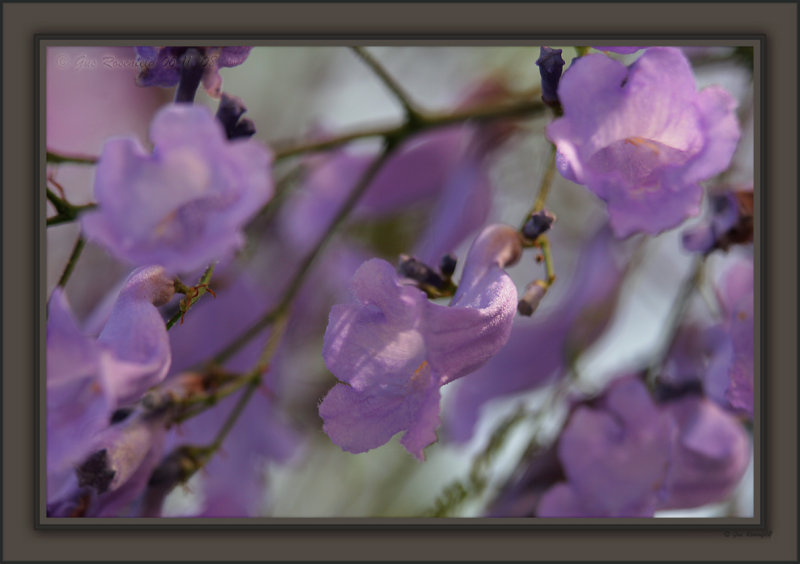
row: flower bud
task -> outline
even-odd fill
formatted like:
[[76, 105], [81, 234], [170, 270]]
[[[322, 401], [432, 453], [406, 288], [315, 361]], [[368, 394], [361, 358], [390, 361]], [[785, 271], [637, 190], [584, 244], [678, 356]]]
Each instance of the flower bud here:
[[519, 300], [517, 309], [518, 313], [524, 316], [531, 316], [537, 308], [548, 289], [547, 284], [542, 280], [536, 280], [527, 285], [524, 293], [521, 299]]
[[559, 106], [559, 101], [557, 91], [565, 62], [561, 55], [562, 49], [554, 49], [547, 47], [541, 47], [540, 52], [540, 56], [536, 62], [540, 69], [542, 94], [542, 100], [547, 104], [551, 106]]
[[555, 221], [557, 216], [546, 210], [542, 210], [533, 214], [532, 214], [522, 229], [522, 233], [525, 238], [534, 241], [540, 236], [549, 230]]

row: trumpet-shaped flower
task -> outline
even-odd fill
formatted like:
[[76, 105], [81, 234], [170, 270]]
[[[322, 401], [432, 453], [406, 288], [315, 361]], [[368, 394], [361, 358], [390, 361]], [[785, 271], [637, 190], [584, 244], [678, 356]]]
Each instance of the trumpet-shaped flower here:
[[154, 151], [150, 154], [133, 138], [113, 138], [106, 143], [98, 164], [95, 181], [95, 195], [99, 208], [82, 216], [83, 228], [88, 237], [105, 247], [116, 257], [137, 264], [160, 264], [170, 272], [191, 271], [223, 257], [242, 246], [244, 239], [241, 229], [272, 196], [273, 188], [270, 171], [272, 156], [268, 149], [255, 140], [227, 140], [223, 127], [205, 107], [175, 103], [160, 111], [151, 125], [150, 136], [154, 144]]
[[563, 177], [583, 185], [607, 203], [611, 224], [616, 236], [625, 237], [638, 232], [656, 234], [677, 226], [688, 217], [699, 213], [702, 196], [701, 182], [725, 170], [729, 164], [740, 135], [733, 96], [720, 87], [712, 86], [698, 92], [690, 65], [678, 48], [649, 48], [630, 68], [602, 54], [594, 54], [577, 59], [562, 77], [557, 91], [565, 114], [547, 127], [547, 136], [558, 148], [557, 165]]
[[420, 289], [404, 283], [389, 263], [376, 259], [363, 263], [350, 282], [355, 303], [338, 305], [332, 308], [324, 340], [323, 355], [327, 366], [342, 383], [337, 384], [321, 403], [319, 411], [324, 421], [324, 429], [334, 442], [347, 451], [357, 453], [375, 448], [385, 443], [396, 433], [405, 431], [401, 442], [417, 459], [424, 459], [423, 449], [436, 440], [435, 430], [439, 423], [440, 387], [475, 370], [504, 346], [509, 337], [517, 300], [516, 287], [503, 269], [518, 260], [522, 243], [517, 232], [508, 226], [494, 225], [485, 229], [477, 238], [469, 251], [460, 285], [449, 307], [433, 304]]

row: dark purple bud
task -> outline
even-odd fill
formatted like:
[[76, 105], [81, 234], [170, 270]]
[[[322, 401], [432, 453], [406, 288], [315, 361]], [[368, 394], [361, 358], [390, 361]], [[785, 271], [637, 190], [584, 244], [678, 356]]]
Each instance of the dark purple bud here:
[[556, 220], [556, 216], [547, 210], [542, 210], [533, 214], [532, 214], [522, 229], [522, 233], [525, 238], [533, 241], [543, 234], [548, 231]]
[[416, 282], [420, 285], [434, 288], [440, 290], [444, 289], [447, 285], [445, 280], [429, 266], [413, 257], [406, 255], [400, 255], [400, 261], [397, 270], [400, 275]]
[[89, 456], [76, 470], [79, 486], [84, 487], [88, 486], [93, 488], [99, 493], [104, 493], [108, 488], [117, 472], [109, 468], [108, 453], [106, 449], [102, 449]]
[[220, 121], [224, 128], [228, 139], [241, 138], [247, 138], [251, 136], [256, 132], [255, 127], [252, 121], [248, 119], [242, 119], [243, 114], [248, 110], [240, 98], [223, 93], [221, 98], [216, 117]]
[[699, 380], [691, 380], [680, 382], [666, 382], [660, 379], [656, 383], [654, 391], [654, 398], [657, 403], [661, 404], [681, 399], [690, 395], [703, 396], [703, 383]]
[[537, 308], [546, 293], [548, 288], [546, 283], [542, 280], [537, 280], [527, 285], [524, 293], [522, 297], [519, 301], [517, 311], [524, 316], [531, 316]]
[[452, 254], [448, 254], [443, 256], [440, 262], [439, 268], [442, 275], [446, 278], [450, 278], [455, 271], [457, 263], [457, 258]]
[[175, 95], [175, 103], [192, 103], [205, 71], [205, 66], [202, 53], [194, 48], [189, 48], [180, 58], [181, 67], [180, 74], [180, 78]]
[[540, 52], [540, 56], [535, 63], [540, 67], [542, 95], [542, 100], [547, 104], [553, 106], [558, 106], [560, 105], [557, 93], [559, 83], [565, 62], [561, 55], [562, 49], [554, 49], [547, 47], [541, 47]]
[[123, 407], [115, 410], [112, 414], [110, 418], [109, 424], [113, 425], [121, 422], [127, 419], [134, 410], [132, 407]]

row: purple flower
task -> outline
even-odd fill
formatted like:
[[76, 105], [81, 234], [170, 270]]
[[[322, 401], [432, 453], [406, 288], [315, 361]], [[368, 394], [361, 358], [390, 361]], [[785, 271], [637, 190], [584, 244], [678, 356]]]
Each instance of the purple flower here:
[[73, 472], [73, 463], [88, 454], [89, 444], [93, 436], [107, 426], [116, 401], [101, 375], [101, 352], [94, 340], [82, 334], [74, 320], [69, 306], [62, 290], [58, 288], [53, 292], [48, 309], [47, 336], [47, 377], [46, 392], [47, 414], [46, 436], [47, 440], [47, 497], [50, 501], [62, 493]]
[[676, 427], [671, 417], [657, 409], [642, 381], [634, 377], [626, 377], [615, 381], [593, 405], [582, 405], [575, 409], [561, 435], [558, 445], [558, 452], [567, 480], [552, 487], [541, 499], [536, 513], [540, 517], [651, 517], [663, 499]]
[[327, 366], [342, 383], [336, 385], [321, 403], [319, 411], [324, 421], [324, 431], [344, 450], [355, 453], [364, 452], [384, 444], [396, 433], [405, 431], [401, 442], [417, 459], [424, 459], [423, 449], [436, 440], [435, 430], [439, 423], [439, 390], [442, 386], [475, 370], [505, 345], [510, 333], [517, 300], [516, 288], [502, 268], [517, 261], [522, 250], [518, 232], [507, 226], [493, 225], [483, 230], [470, 249], [459, 287], [449, 307], [431, 304], [419, 288], [404, 284], [390, 264], [377, 259], [363, 263], [351, 281], [354, 303], [332, 307], [322, 353]]
[[521, 321], [516, 325], [507, 345], [474, 375], [459, 382], [447, 407], [445, 420], [448, 439], [457, 442], [467, 441], [472, 436], [476, 422], [484, 405], [494, 399], [542, 386], [565, 373], [570, 363], [602, 334], [615, 309], [618, 292], [626, 271], [618, 251], [618, 244], [606, 225], [594, 234], [580, 257], [572, 283], [561, 301], [550, 314], [543, 316], [534, 315], [531, 322]]
[[242, 227], [272, 197], [271, 153], [255, 140], [228, 141], [221, 125], [206, 108], [194, 105], [178, 104], [168, 106], [157, 114], [151, 126], [150, 136], [155, 146], [151, 155], [133, 138], [117, 138], [107, 141], [98, 164], [95, 181], [95, 196], [100, 209], [82, 215], [83, 229], [88, 237], [105, 247], [116, 257], [138, 264], [160, 264], [171, 272], [195, 270], [238, 249], [243, 243]]
[[564, 178], [584, 185], [607, 203], [611, 224], [616, 236], [625, 237], [638, 232], [656, 234], [677, 226], [687, 218], [698, 213], [702, 195], [699, 183], [725, 170], [729, 164], [740, 134], [734, 110], [737, 102], [721, 87], [711, 86], [698, 93], [691, 68], [684, 55], [677, 48], [650, 48], [630, 68], [601, 54], [587, 55], [576, 60], [561, 79], [558, 93], [565, 115], [548, 126], [546, 135], [558, 148], [557, 165]]
[[88, 454], [96, 435], [108, 426], [112, 414], [118, 406], [136, 400], [151, 386], [163, 380], [169, 368], [171, 358], [165, 326], [156, 306], [166, 303], [174, 292], [172, 281], [165, 277], [162, 267], [140, 268], [129, 277], [99, 338], [95, 340], [83, 335], [74, 320], [62, 291], [57, 289], [50, 298], [47, 333], [47, 446], [48, 501], [63, 493], [63, 489], [70, 480], [73, 466]]
[[664, 410], [671, 415], [676, 422], [679, 430], [672, 453], [672, 459], [666, 487], [668, 494], [659, 509], [692, 508], [724, 500], [740, 482], [747, 468], [751, 455], [750, 442], [747, 433], [736, 418], [719, 408], [715, 403], [697, 396], [691, 396], [665, 405]]
[[[136, 47], [136, 64], [139, 70], [136, 82], [141, 86], [157, 86], [168, 87], [176, 85], [180, 81], [181, 71], [181, 59], [190, 47]], [[236, 46], [227, 47], [195, 47], [199, 52], [201, 56], [200, 64], [203, 68], [202, 78], [205, 89], [213, 97], [218, 98], [221, 93], [221, 77], [219, 73], [220, 68], [237, 66], [243, 63], [248, 57], [252, 47]]]
[[721, 337], [707, 377], [707, 385], [717, 392], [716, 397], [725, 401], [735, 410], [740, 411], [752, 418], [754, 405], [754, 281], [753, 264], [751, 259], [738, 259], [726, 271], [718, 292], [719, 300], [723, 308], [724, 320], [718, 327]]

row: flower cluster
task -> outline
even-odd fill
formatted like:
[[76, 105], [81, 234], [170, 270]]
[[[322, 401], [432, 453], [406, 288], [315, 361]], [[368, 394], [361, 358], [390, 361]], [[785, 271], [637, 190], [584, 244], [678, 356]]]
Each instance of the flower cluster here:
[[[70, 138], [63, 127], [48, 131], [48, 309], [46, 340], [46, 517], [221, 517], [457, 514], [463, 502], [487, 502], [474, 510], [494, 517], [639, 518], [716, 504], [736, 496], [753, 457], [750, 421], [758, 419], [753, 242], [756, 197], [741, 121], [753, 118], [747, 96], [707, 82], [679, 47], [519, 47], [527, 73], [540, 78], [540, 89], [516, 91], [517, 77], [500, 70], [464, 78], [465, 91], [444, 90], [437, 111], [393, 75], [395, 48], [314, 49], [316, 65], [300, 80], [307, 95], [280, 100], [284, 84], [269, 76], [270, 96], [237, 95], [262, 83], [227, 78], [224, 93], [219, 69], [248, 76], [241, 66], [259, 47], [166, 46], [129, 48], [137, 57], [115, 111], [130, 112], [139, 129], [91, 120], [103, 149], [93, 158], [75, 137], [75, 152], [57, 152]], [[399, 121], [366, 123], [345, 131], [321, 125], [343, 105], [360, 111], [370, 104], [333, 54], [342, 52], [370, 68], [402, 110]], [[451, 483], [438, 496], [414, 495], [415, 478], [452, 461]], [[64, 124], [55, 108], [98, 103], [52, 89], [47, 119]], [[308, 119], [298, 140], [277, 142], [300, 115]], [[741, 57], [722, 57], [730, 72], [753, 79]], [[269, 51], [252, 58], [277, 63], [285, 51]], [[531, 443], [528, 449], [506, 449], [511, 437]], [[449, 50], [426, 50], [432, 61], [447, 59]], [[99, 90], [97, 76], [75, 92]], [[176, 87], [169, 104], [164, 91], [154, 87]], [[212, 97], [203, 96], [194, 101], [200, 83]]]

